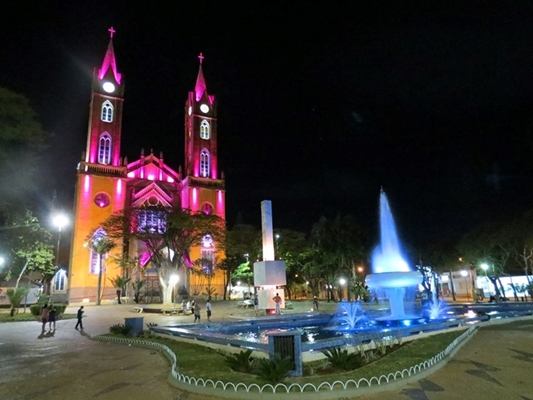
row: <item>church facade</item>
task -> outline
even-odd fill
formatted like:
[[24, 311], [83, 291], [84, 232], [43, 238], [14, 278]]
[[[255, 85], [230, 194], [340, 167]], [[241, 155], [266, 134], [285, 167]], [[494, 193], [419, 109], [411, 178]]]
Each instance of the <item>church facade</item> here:
[[[120, 243], [106, 255], [102, 266], [99, 255], [87, 247], [88, 235], [106, 235], [100, 224], [113, 214], [127, 208], [147, 209], [138, 223], [149, 228], [157, 225], [158, 221], [149, 211], [150, 206], [172, 207], [213, 214], [225, 220], [225, 185], [223, 173], [219, 172], [217, 140], [217, 104], [215, 96], [209, 94], [202, 68], [203, 55], [199, 55], [200, 65], [194, 89], [188, 93], [185, 103], [184, 139], [185, 145], [184, 168], [176, 170], [165, 164], [162, 152], [158, 155], [141, 153], [140, 159], [130, 162], [121, 155], [121, 139], [127, 139], [127, 132], [122, 133], [122, 121], [124, 98], [124, 79], [118, 69], [113, 44], [114, 29], [110, 28], [111, 37], [101, 66], [95, 69], [93, 74], [86, 149], [77, 167], [74, 212], [74, 221], [68, 283], [68, 297], [70, 303], [96, 303], [99, 276], [102, 284], [101, 301], [111, 300], [116, 297], [116, 288], [110, 283], [112, 279], [128, 274], [114, 260], [123, 251], [139, 263], [132, 281], [141, 279], [145, 281], [146, 300], [157, 301], [161, 295], [156, 271], [150, 264], [150, 256], [134, 243]], [[205, 282], [195, 274], [186, 274], [190, 277], [184, 282], [177, 282], [176, 292], [197, 295], [204, 294]], [[216, 245], [212, 240], [205, 240], [201, 246], [190, 249], [189, 260], [210, 259], [215, 261]], [[219, 294], [223, 293], [223, 274], [216, 272], [209, 285]]]

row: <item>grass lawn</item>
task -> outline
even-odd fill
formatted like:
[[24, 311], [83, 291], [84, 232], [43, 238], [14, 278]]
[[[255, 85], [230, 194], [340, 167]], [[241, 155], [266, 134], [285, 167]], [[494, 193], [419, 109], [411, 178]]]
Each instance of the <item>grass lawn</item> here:
[[[443, 350], [457, 337], [465, 331], [454, 331], [435, 335], [406, 343], [390, 354], [360, 368], [346, 372], [335, 372], [331, 374], [312, 375], [295, 378], [285, 378], [284, 382], [305, 384], [312, 383], [316, 385], [327, 381], [332, 382], [340, 380], [367, 378], [384, 375], [408, 368], [427, 360], [436, 355]], [[225, 358], [221, 353], [203, 346], [180, 342], [174, 340], [162, 338], [151, 338], [151, 340], [164, 344], [173, 350], [178, 359], [179, 372], [185, 375], [217, 381], [251, 384], [256, 383], [261, 384], [259, 378], [255, 375], [233, 371], [225, 363]], [[309, 370], [304, 363], [304, 371]], [[314, 362], [315, 366], [321, 362]]]

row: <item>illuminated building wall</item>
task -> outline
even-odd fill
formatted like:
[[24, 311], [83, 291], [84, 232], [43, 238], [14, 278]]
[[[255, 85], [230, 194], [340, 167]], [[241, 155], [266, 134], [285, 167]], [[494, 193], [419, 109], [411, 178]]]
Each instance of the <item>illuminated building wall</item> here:
[[[78, 166], [77, 175], [74, 224], [69, 273], [69, 303], [95, 302], [96, 298], [98, 277], [91, 252], [85, 245], [89, 234], [100, 227], [101, 223], [114, 213], [126, 207], [141, 207], [152, 205], [189, 209], [194, 212], [204, 212], [225, 218], [225, 187], [223, 175], [218, 173], [217, 124], [217, 104], [213, 95], [209, 95], [202, 68], [203, 55], [200, 55], [200, 65], [194, 89], [188, 94], [185, 106], [185, 157], [183, 174], [165, 165], [163, 155], [145, 154], [142, 149], [139, 159], [131, 162], [120, 156], [120, 142], [122, 138], [122, 120], [124, 93], [124, 79], [118, 71], [113, 44], [113, 35], [115, 31], [110, 28], [111, 38], [101, 66], [95, 70], [93, 77], [86, 151]], [[116, 289], [110, 286], [109, 279], [122, 274], [115, 264], [107, 263], [103, 272], [103, 301], [115, 299]], [[207, 254], [214, 254], [218, 258], [216, 242], [207, 248], [200, 246], [191, 250], [189, 258], [193, 261]], [[144, 261], [148, 259], [146, 252], [139, 243], [130, 243], [128, 247], [131, 256], [139, 256]], [[213, 285], [219, 294], [223, 293], [223, 273], [214, 278]], [[194, 295], [194, 275], [190, 273], [189, 292]], [[107, 257], [122, 251], [125, 247], [119, 244]], [[147, 215], [146, 220], [151, 224], [154, 216]]]

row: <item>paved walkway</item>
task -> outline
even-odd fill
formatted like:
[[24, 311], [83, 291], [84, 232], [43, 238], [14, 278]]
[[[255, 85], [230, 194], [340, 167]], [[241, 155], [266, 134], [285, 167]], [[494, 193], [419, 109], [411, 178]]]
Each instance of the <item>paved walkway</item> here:
[[[39, 322], [0, 323], [0, 399], [12, 400], [55, 399], [109, 399], [216, 400], [205, 396], [183, 392], [167, 384], [169, 365], [167, 359], [152, 350], [88, 340], [88, 336], [106, 333], [111, 325], [124, 322], [124, 318], [139, 315], [133, 313], [131, 305], [108, 305], [104, 306], [86, 306], [85, 331], [74, 330], [75, 320], [58, 321], [56, 332], [41, 333], [41, 326]], [[484, 328], [468, 343], [464, 346], [446, 366], [426, 379], [401, 389], [358, 398], [368, 400], [381, 399], [431, 400], [472, 398], [477, 399], [533, 400], [533, 381], [530, 376], [533, 365], [533, 318], [525, 321]], [[145, 323], [165, 324], [192, 321], [191, 317], [173, 317], [150, 314], [142, 314]], [[236, 317], [230, 311], [218, 314], [218, 320]], [[66, 311], [73, 314], [77, 308], [71, 307]], [[254, 310], [234, 312], [252, 314]]]

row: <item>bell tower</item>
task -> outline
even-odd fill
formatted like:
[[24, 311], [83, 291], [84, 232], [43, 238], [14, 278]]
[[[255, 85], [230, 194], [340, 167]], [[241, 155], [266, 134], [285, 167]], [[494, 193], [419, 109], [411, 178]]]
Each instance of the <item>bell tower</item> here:
[[[109, 28], [110, 40], [101, 67], [95, 69], [93, 74], [86, 149], [77, 169], [74, 211], [74, 219], [69, 278], [69, 302], [74, 303], [88, 302], [95, 303], [99, 276], [105, 283], [108, 278], [114, 278], [117, 273], [108, 268], [109, 275], [100, 264], [100, 257], [85, 246], [90, 233], [96, 230], [99, 235], [105, 235], [104, 231], [99, 229], [99, 225], [115, 212], [124, 208], [126, 187], [127, 169], [120, 156], [120, 146], [122, 126], [122, 114], [124, 87], [122, 76], [118, 71], [113, 45], [114, 28]], [[103, 291], [102, 297], [115, 290], [107, 286]], [[122, 250], [120, 242], [113, 252]]]
[[184, 178], [182, 184], [182, 206], [194, 212], [214, 213], [225, 220], [225, 187], [223, 173], [218, 172], [217, 121], [217, 104], [215, 96], [208, 94], [207, 87], [203, 72], [203, 64], [204, 56], [200, 53], [199, 58], [199, 69], [194, 90], [189, 93], [185, 105], [185, 165]]
[[113, 45], [113, 36], [115, 31], [111, 26], [110, 31], [110, 41], [101, 67], [94, 70], [92, 82], [92, 93], [91, 97], [87, 143], [85, 158], [86, 163], [103, 165], [120, 166], [120, 148], [124, 86], [121, 75], [117, 70], [116, 60]]

